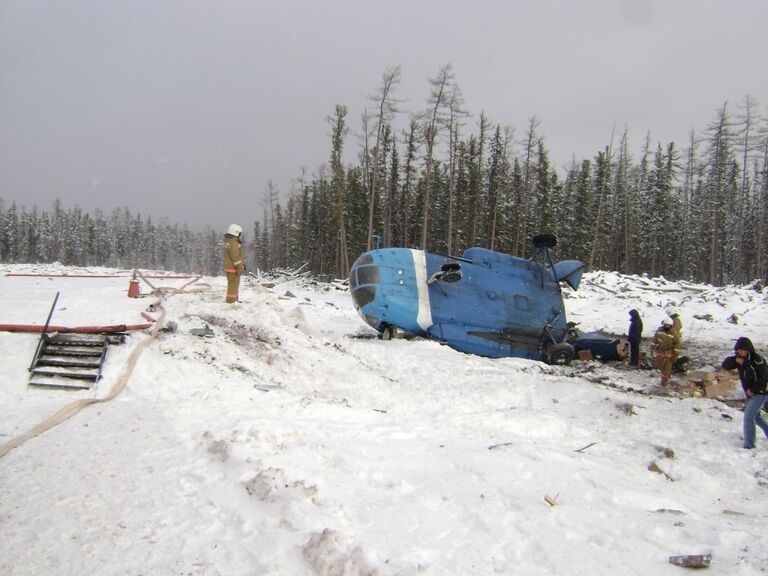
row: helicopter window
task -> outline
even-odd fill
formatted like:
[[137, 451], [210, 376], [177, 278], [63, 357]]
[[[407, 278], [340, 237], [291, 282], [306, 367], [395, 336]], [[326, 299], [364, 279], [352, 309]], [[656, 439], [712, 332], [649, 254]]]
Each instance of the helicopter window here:
[[362, 254], [355, 263], [355, 266], [362, 266], [373, 263], [373, 257], [369, 254]]
[[376, 288], [372, 286], [368, 286], [364, 287], [358, 288], [352, 292], [352, 296], [356, 307], [360, 308], [374, 300], [376, 293]]
[[378, 266], [366, 266], [358, 268], [357, 272], [358, 282], [356, 282], [360, 285], [373, 284], [379, 284], [379, 270]]

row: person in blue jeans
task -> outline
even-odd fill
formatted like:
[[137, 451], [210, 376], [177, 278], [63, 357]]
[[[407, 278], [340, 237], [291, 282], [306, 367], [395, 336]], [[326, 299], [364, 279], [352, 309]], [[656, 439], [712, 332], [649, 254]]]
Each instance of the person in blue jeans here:
[[768, 438], [768, 422], [759, 413], [768, 399], [766, 387], [768, 383], [768, 366], [765, 359], [756, 353], [750, 338], [740, 337], [736, 342], [734, 348], [734, 355], [726, 358], [722, 364], [722, 368], [728, 370], [736, 369], [738, 371], [742, 387], [746, 396], [746, 404], [744, 412], [743, 423], [744, 449], [755, 449], [756, 432], [755, 425], [759, 426]]

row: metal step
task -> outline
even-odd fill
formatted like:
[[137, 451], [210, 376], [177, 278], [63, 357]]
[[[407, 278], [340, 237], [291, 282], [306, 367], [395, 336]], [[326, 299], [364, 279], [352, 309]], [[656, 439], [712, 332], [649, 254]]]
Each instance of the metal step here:
[[89, 372], [87, 368], [71, 369], [67, 367], [54, 366], [44, 367], [45, 368], [36, 367], [31, 370], [32, 376], [34, 378], [39, 375], [48, 376], [59, 376], [74, 379], [81, 379], [86, 380], [95, 381], [101, 376], [98, 369]]
[[57, 376], [44, 376], [34, 376], [32, 380], [29, 381], [29, 386], [56, 388], [90, 389], [93, 385], [92, 380], [82, 380], [73, 378], [69, 378]]
[[102, 334], [74, 333], [58, 333], [46, 334], [46, 342], [54, 344], [76, 345], [85, 346], [104, 346], [107, 342], [107, 337]]
[[67, 346], [59, 344], [46, 344], [44, 347], [44, 351], [46, 355], [77, 356], [93, 356], [97, 357], [101, 355], [103, 348], [94, 346]]
[[38, 359], [37, 366], [44, 366], [76, 367], [89, 368], [99, 368], [101, 364], [101, 354], [94, 356], [70, 355], [72, 356], [53, 355], [46, 353]]

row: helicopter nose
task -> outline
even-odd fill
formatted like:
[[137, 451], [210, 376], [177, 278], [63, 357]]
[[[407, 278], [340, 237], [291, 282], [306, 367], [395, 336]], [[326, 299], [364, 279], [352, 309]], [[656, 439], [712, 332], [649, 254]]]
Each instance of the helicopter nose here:
[[375, 306], [375, 302], [378, 294], [380, 294], [380, 277], [379, 266], [375, 264], [370, 252], [362, 255], [356, 260], [351, 268], [349, 280], [351, 293], [355, 307], [362, 319], [370, 326], [374, 328], [378, 328], [379, 321], [373, 316], [366, 311], [370, 305]]
[[358, 312], [367, 324], [378, 330], [383, 326], [394, 326], [415, 334], [420, 334], [432, 324], [426, 280], [425, 258], [423, 252], [409, 249], [396, 248], [376, 251], [362, 255], [354, 264], [350, 276], [350, 286], [354, 303]]

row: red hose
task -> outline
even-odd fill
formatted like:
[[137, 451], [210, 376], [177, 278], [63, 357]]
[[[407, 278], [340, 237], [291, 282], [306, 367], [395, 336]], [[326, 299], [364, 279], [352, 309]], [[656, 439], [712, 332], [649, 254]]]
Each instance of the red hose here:
[[[131, 278], [133, 275], [117, 274], [34, 274], [30, 272], [9, 272], [4, 276], [20, 276], [30, 278], [116, 278]], [[185, 280], [188, 278], [199, 278], [199, 275], [195, 276], [153, 276], [148, 274], [144, 274], [144, 278], [153, 278], [161, 280]]]
[[[13, 277], [40, 277], [44, 278], [48, 277], [65, 278], [88, 278], [103, 279], [133, 277], [130, 275], [95, 275], [85, 274], [81, 275], [69, 274], [50, 274], [28, 273], [8, 273], [4, 276]], [[167, 276], [155, 275], [143, 275], [147, 278], [158, 279], [182, 279], [195, 278], [200, 276], [186, 275]]]
[[[152, 327], [152, 323], [146, 324], [124, 325], [67, 327], [61, 326], [48, 326], [47, 332], [74, 333], [105, 333], [144, 330]], [[6, 324], [0, 324], [0, 331], [9, 332], [42, 332], [44, 327], [40, 325]]]
[[[48, 326], [47, 332], [74, 333], [106, 333], [145, 330], [153, 327], [156, 320], [145, 312], [141, 312], [142, 316], [151, 323], [146, 324], [99, 326], [83, 326], [75, 327], [53, 326]], [[0, 324], [0, 332], [43, 332], [44, 326], [38, 325], [10, 324]], [[6, 276], [26, 276], [49, 277], [76, 278], [114, 278], [117, 276], [112, 275], [108, 276], [86, 275], [61, 275], [31, 274], [14, 273]], [[169, 279], [194, 278], [194, 280], [184, 285], [181, 290], [201, 277], [199, 276], [148, 276], [152, 278], [165, 278]], [[158, 300], [152, 304], [153, 307], [161, 305], [161, 300]]]

